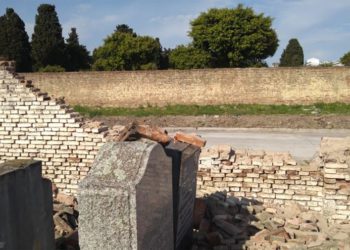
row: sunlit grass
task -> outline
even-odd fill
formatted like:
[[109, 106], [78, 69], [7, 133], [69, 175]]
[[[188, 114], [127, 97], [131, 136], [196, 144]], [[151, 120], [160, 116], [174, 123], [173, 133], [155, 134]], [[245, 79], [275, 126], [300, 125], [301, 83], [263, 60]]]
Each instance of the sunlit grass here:
[[310, 105], [272, 105], [250, 104], [237, 104], [215, 105], [168, 105], [163, 107], [151, 106], [134, 108], [112, 107], [96, 107], [82, 106], [78, 105], [73, 108], [78, 112], [89, 117], [102, 116], [155, 116], [178, 115], [192, 116], [209, 115], [279, 115], [283, 114], [288, 115], [310, 115], [333, 114], [350, 114], [350, 104], [338, 103], [332, 103], [328, 104], [320, 103]]

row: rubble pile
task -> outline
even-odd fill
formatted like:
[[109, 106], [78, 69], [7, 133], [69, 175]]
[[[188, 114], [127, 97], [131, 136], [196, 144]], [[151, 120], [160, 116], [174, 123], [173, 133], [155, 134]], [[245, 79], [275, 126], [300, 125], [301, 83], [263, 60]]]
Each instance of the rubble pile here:
[[76, 197], [57, 192], [58, 191], [54, 184], [52, 188], [53, 192], [53, 217], [55, 234], [56, 250], [63, 250], [68, 249], [72, 250], [79, 249], [78, 234], [78, 219], [79, 213], [77, 207], [77, 202]]
[[340, 224], [330, 225], [322, 214], [315, 211], [311, 211], [307, 210], [299, 204], [291, 202], [282, 207], [275, 204], [263, 204], [255, 200], [243, 198], [239, 199], [222, 193], [216, 193], [209, 196], [196, 199], [194, 215], [194, 241], [192, 250], [231, 250], [242, 249], [249, 250], [272, 249], [279, 249], [283, 250], [292, 249], [296, 250], [305, 249], [316, 249], [320, 250], [337, 249], [350, 249], [350, 224]]

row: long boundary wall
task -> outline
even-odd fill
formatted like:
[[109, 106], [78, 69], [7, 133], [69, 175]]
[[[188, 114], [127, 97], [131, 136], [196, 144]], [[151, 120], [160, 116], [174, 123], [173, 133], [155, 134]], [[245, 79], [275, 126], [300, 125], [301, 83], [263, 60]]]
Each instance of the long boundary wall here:
[[229, 104], [233, 103], [288, 104], [310, 104], [320, 102], [339, 102], [350, 103], [350, 67], [315, 68], [303, 67], [301, 68], [263, 68], [229, 69], [179, 70], [153, 71], [91, 72], [55, 73], [30, 73], [22, 74], [26, 79], [34, 81], [37, 87], [57, 97], [64, 96], [71, 105], [79, 104], [89, 106], [113, 106], [136, 107], [150, 104], [161, 106], [169, 104]]

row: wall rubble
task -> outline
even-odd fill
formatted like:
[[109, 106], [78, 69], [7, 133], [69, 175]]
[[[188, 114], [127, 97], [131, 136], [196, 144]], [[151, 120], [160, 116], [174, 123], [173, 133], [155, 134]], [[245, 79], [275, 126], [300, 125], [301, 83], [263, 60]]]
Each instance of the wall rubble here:
[[201, 153], [199, 165], [199, 169], [197, 177], [197, 185], [198, 195], [210, 194], [219, 191], [226, 191], [230, 196], [252, 198], [267, 203], [285, 204], [288, 201], [295, 201], [311, 210], [323, 212], [331, 221], [350, 221], [350, 137], [345, 138], [323, 138], [321, 144], [321, 148], [319, 156], [315, 158], [308, 164], [297, 163], [288, 153], [271, 153], [262, 151], [240, 150], [233, 150], [230, 146], [224, 145], [216, 146]]

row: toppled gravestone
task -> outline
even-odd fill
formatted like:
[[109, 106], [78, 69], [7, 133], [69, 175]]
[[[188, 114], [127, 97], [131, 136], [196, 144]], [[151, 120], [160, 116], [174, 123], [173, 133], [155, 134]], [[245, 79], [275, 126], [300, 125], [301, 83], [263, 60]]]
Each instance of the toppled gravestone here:
[[199, 148], [185, 143], [177, 142], [171, 142], [165, 147], [148, 139], [131, 142], [113, 142], [107, 143], [100, 149], [89, 174], [80, 184], [78, 196], [80, 214], [79, 219], [79, 240], [81, 249], [170, 249], [185, 249], [191, 246], [192, 230], [192, 219], [196, 188], [196, 173], [198, 165]]
[[52, 214], [52, 200], [51, 181], [42, 178], [41, 173], [41, 162], [37, 161], [23, 160], [7, 161], [0, 165], [0, 249], [4, 250], [23, 249], [45, 249], [50, 250], [55, 249], [54, 242], [54, 236]]

